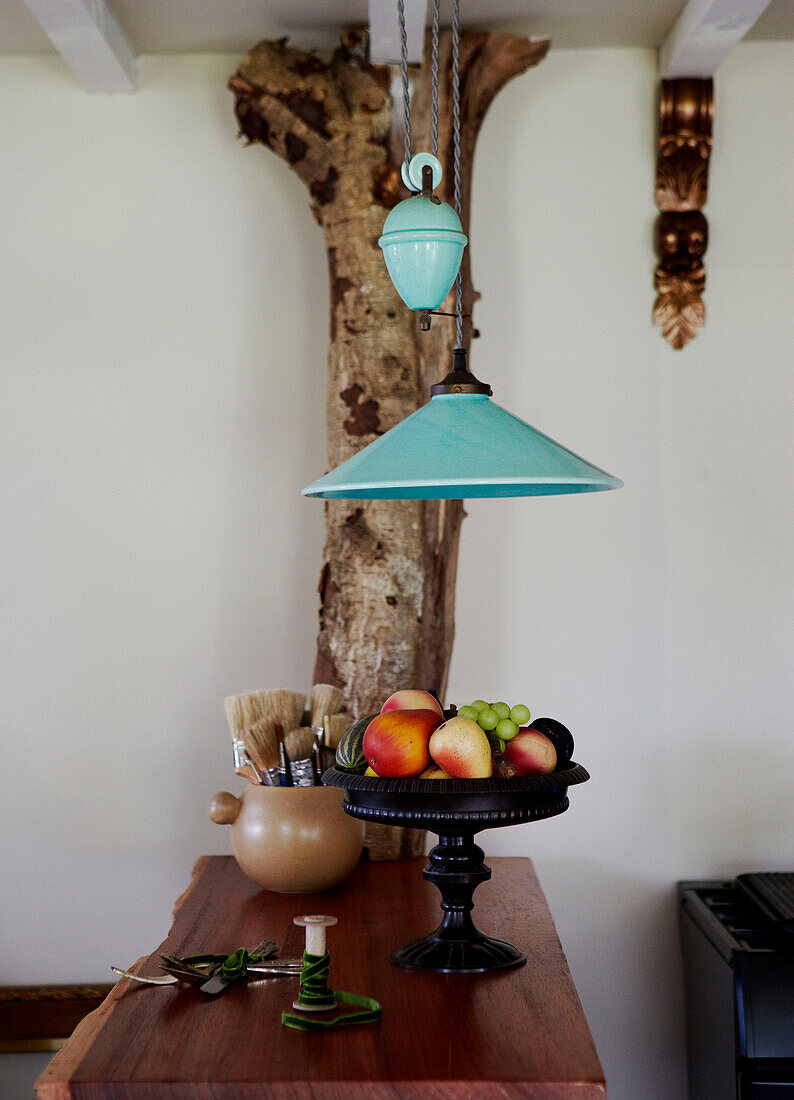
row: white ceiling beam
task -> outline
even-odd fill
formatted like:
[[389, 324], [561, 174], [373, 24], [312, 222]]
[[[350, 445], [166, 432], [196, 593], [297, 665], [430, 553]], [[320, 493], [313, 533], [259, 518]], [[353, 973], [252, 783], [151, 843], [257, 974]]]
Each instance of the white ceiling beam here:
[[713, 77], [720, 64], [748, 32], [769, 4], [771, 0], [688, 0], [659, 47], [659, 62], [660, 76], [665, 80], [685, 77], [706, 78]]
[[[399, 29], [396, 0], [369, 0], [369, 61], [374, 64], [399, 64], [401, 54]], [[409, 64], [421, 64], [423, 59], [425, 29], [427, 13], [427, 0], [404, 0], [408, 59]]]
[[136, 72], [135, 55], [119, 22], [104, 0], [25, 0], [26, 5], [48, 36], [53, 45], [70, 67], [87, 92], [95, 94], [130, 93], [136, 91]]

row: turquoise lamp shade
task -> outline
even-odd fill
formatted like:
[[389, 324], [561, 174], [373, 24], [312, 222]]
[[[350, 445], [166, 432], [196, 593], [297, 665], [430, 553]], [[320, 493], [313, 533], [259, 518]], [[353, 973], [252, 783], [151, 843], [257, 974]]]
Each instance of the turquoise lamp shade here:
[[593, 492], [621, 487], [622, 481], [594, 466], [493, 402], [486, 393], [454, 393], [438, 393], [425, 405], [331, 472], [303, 489], [303, 495], [328, 499], [453, 499], [547, 495]]
[[397, 204], [387, 216], [379, 242], [392, 282], [406, 305], [413, 310], [435, 310], [443, 303], [457, 276], [467, 239], [462, 230], [459, 217], [450, 205], [423, 195], [416, 195]]

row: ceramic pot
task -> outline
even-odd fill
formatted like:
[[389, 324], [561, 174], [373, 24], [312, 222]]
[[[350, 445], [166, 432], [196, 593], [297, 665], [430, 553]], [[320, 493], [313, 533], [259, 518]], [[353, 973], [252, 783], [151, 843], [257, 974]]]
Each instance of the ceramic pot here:
[[271, 787], [250, 784], [239, 798], [227, 792], [218, 792], [210, 803], [209, 816], [216, 824], [230, 824], [233, 851], [238, 864], [247, 877], [265, 889], [281, 893], [309, 893], [325, 890], [341, 882], [357, 864], [363, 846], [364, 823], [343, 813], [344, 791], [333, 787]]

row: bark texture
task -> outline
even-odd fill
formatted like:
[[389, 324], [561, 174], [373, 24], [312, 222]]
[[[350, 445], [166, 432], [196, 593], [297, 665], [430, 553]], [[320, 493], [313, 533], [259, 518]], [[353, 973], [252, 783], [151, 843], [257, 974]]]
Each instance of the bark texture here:
[[[334, 468], [426, 402], [429, 386], [448, 372], [456, 337], [453, 318], [434, 317], [430, 332], [420, 333], [415, 315], [405, 307], [391, 283], [377, 242], [388, 210], [408, 195], [399, 178], [403, 154], [402, 116], [396, 70], [365, 62], [366, 36], [356, 31], [347, 33], [329, 63], [287, 47], [284, 41], [259, 43], [230, 81], [242, 134], [279, 154], [307, 185], [315, 218], [325, 234], [331, 290], [327, 409], [328, 468]], [[426, 687], [444, 697], [454, 634], [454, 598], [459, 532], [464, 513], [461, 501], [334, 501], [325, 503], [326, 541], [319, 587], [320, 605], [315, 681], [339, 685], [356, 717], [377, 709], [388, 694], [404, 686]], [[467, 234], [472, 160], [478, 129], [492, 99], [508, 80], [544, 59], [549, 42], [477, 31], [460, 37], [462, 218]], [[444, 30], [440, 39], [439, 157], [446, 171], [437, 195], [452, 202], [451, 34]], [[412, 151], [430, 150], [431, 73], [428, 65], [412, 69]], [[375, 827], [367, 840], [373, 857], [389, 858], [421, 852], [422, 832]], [[462, 267], [464, 312], [471, 314], [474, 299], [467, 246]], [[463, 335], [467, 345], [473, 332], [467, 321]], [[441, 309], [454, 310], [453, 293]]]

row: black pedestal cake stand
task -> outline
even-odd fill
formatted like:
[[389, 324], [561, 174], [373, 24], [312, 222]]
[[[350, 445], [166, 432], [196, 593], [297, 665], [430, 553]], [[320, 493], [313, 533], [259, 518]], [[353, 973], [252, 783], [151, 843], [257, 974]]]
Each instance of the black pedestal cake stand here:
[[323, 774], [324, 784], [345, 788], [344, 809], [351, 817], [398, 826], [426, 828], [439, 835], [439, 842], [432, 850], [423, 876], [441, 890], [444, 918], [434, 933], [411, 942], [391, 954], [391, 961], [404, 968], [442, 972], [479, 972], [517, 967], [526, 963], [526, 956], [511, 944], [485, 935], [475, 925], [471, 916], [474, 889], [492, 876], [484, 861], [484, 851], [474, 843], [474, 834], [483, 829], [509, 826], [556, 816], [568, 808], [567, 788], [590, 779], [584, 768], [572, 762], [563, 769], [548, 775], [507, 779], [451, 780], [395, 779], [367, 777], [332, 767]]

